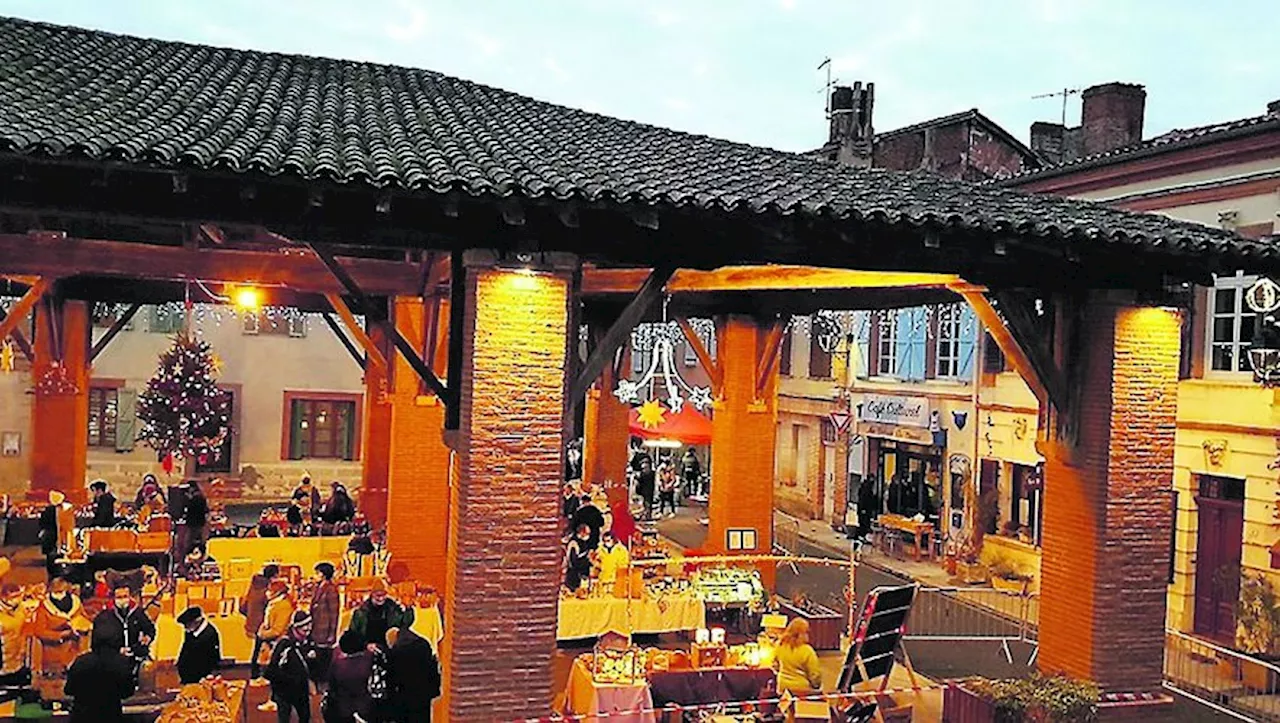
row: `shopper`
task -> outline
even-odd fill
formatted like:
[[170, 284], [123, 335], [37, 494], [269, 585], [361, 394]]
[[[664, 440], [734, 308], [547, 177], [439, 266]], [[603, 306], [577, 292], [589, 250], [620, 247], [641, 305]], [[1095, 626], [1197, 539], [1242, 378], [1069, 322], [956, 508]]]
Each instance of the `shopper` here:
[[677, 485], [676, 473], [674, 463], [669, 459], [662, 462], [658, 470], [659, 490], [659, 500], [658, 515], [661, 519], [665, 510], [669, 509], [669, 516], [674, 517], [676, 513], [676, 502], [675, 498]]
[[264, 672], [271, 685], [271, 700], [258, 708], [265, 711], [276, 710], [279, 723], [289, 723], [296, 710], [298, 723], [309, 723], [311, 683], [310, 666], [315, 654], [308, 649], [307, 642], [311, 632], [311, 616], [305, 611], [297, 611], [291, 615], [288, 634], [280, 638], [273, 648], [271, 658]]
[[89, 487], [93, 498], [93, 516], [91, 526], [99, 528], [110, 528], [115, 526], [117, 521], [115, 511], [116, 499], [108, 489], [108, 484], [103, 480], [99, 479], [92, 482]]
[[693, 448], [687, 447], [681, 461], [681, 471], [684, 484], [684, 493], [686, 497], [691, 497], [699, 493], [701, 470], [700, 462]]
[[346, 489], [340, 482], [334, 480], [331, 484], [331, 497], [325, 502], [320, 515], [323, 524], [334, 526], [349, 523], [354, 519], [357, 511], [356, 506]]
[[134, 694], [137, 684], [130, 660], [122, 655], [109, 631], [102, 629], [92, 632], [90, 652], [76, 658], [68, 670], [64, 693], [73, 700], [69, 722], [74, 723], [121, 723], [126, 720], [122, 710], [122, 701]]
[[794, 695], [804, 696], [822, 690], [822, 676], [816, 652], [809, 643], [809, 623], [802, 618], [794, 618], [782, 633], [780, 642], [775, 654], [778, 668], [777, 687], [779, 693], [790, 692]]
[[620, 576], [628, 575], [631, 561], [627, 547], [618, 543], [613, 532], [609, 531], [604, 533], [602, 537], [602, 546], [597, 552], [599, 568], [599, 581], [602, 586], [609, 586], [614, 585]]
[[349, 630], [342, 635], [339, 641], [339, 655], [333, 660], [326, 677], [326, 690], [322, 708], [325, 723], [355, 723], [356, 716], [365, 721], [373, 721], [374, 704], [370, 691], [369, 681], [373, 673], [373, 654], [367, 651], [359, 634]]
[[179, 654], [176, 665], [180, 681], [183, 685], [197, 683], [215, 672], [221, 664], [220, 635], [216, 627], [210, 624], [200, 607], [188, 607], [176, 620], [185, 628], [184, 639]]
[[135, 676], [143, 661], [149, 658], [151, 642], [155, 639], [156, 633], [155, 625], [138, 603], [138, 598], [126, 582], [116, 581], [111, 584], [113, 600], [113, 607], [101, 611], [93, 620], [94, 638], [100, 633], [112, 642], [118, 650], [132, 661]]
[[372, 589], [366, 602], [356, 609], [352, 615], [349, 629], [359, 635], [367, 650], [371, 653], [385, 649], [386, 643], [385, 638], [387, 630], [394, 627], [407, 629], [413, 625], [414, 615], [412, 608], [406, 608], [396, 601], [389, 598], [385, 585], [380, 579], [374, 581]]
[[22, 588], [13, 583], [5, 583], [0, 590], [0, 653], [3, 657], [0, 666], [0, 687], [16, 688], [29, 686], [31, 682], [31, 674], [27, 659], [27, 638], [24, 633], [27, 625], [27, 615], [22, 605], [23, 599]]
[[338, 641], [339, 607], [339, 593], [334, 579], [335, 568], [330, 562], [320, 562], [315, 566], [316, 582], [311, 602], [312, 628], [310, 642], [316, 656], [311, 671], [315, 682], [322, 683], [326, 680], [334, 649]]
[[652, 520], [654, 499], [656, 488], [656, 473], [651, 459], [646, 455], [640, 458], [640, 471], [637, 476], [636, 493], [642, 500], [644, 512], [644, 520], [648, 521]]
[[393, 720], [399, 723], [430, 723], [432, 703], [441, 693], [441, 677], [438, 659], [430, 643], [408, 629], [390, 628], [387, 633], [388, 695], [389, 709]]
[[601, 534], [605, 526], [605, 516], [601, 509], [595, 505], [590, 495], [583, 494], [580, 499], [580, 505], [571, 520], [569, 529], [574, 534], [580, 526], [585, 525], [589, 528], [589, 534], [585, 546], [588, 551], [594, 550], [598, 547]]
[[[257, 632], [257, 638], [261, 640], [263, 645], [272, 651], [272, 660], [275, 660], [275, 648], [280, 641], [287, 639], [294, 613], [293, 603], [289, 596], [288, 582], [278, 578], [272, 580], [268, 587], [268, 598], [263, 621]], [[272, 699], [259, 706], [259, 710], [266, 711], [276, 710], [276, 701]], [[263, 675], [266, 681], [270, 683], [270, 676]]]
[[261, 668], [259, 660], [264, 643], [258, 633], [264, 621], [268, 598], [268, 590], [270, 583], [278, 574], [278, 566], [270, 564], [264, 567], [262, 573], [253, 576], [248, 589], [239, 606], [240, 613], [245, 616], [245, 634], [254, 640], [251, 658], [251, 685], [258, 686], [265, 685], [265, 679], [260, 678]]
[[575, 536], [567, 543], [565, 557], [563, 565], [564, 573], [564, 586], [571, 591], [575, 591], [588, 581], [591, 568], [590, 556], [592, 551], [587, 545], [590, 535], [590, 528], [584, 524], [576, 527]]

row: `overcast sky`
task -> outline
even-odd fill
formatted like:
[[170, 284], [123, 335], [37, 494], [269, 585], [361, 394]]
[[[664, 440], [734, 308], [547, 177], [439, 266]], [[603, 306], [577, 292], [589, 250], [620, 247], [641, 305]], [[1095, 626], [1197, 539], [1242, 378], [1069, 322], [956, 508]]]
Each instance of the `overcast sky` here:
[[[1146, 134], [1260, 114], [1269, 100], [1280, 99], [1280, 57], [1269, 51], [1275, 40], [1275, 0], [632, 0], [0, 0], [0, 12], [25, 18], [205, 44], [328, 56], [427, 68], [559, 103], [688, 131], [789, 150], [810, 150], [826, 141], [822, 60], [829, 56], [838, 80], [876, 82], [875, 128], [880, 132], [976, 106], [1024, 141], [1031, 121], [1060, 119], [1062, 101], [1031, 96], [1115, 80], [1142, 83], [1148, 90]], [[1068, 124], [1079, 123], [1079, 99], [1068, 103]]]

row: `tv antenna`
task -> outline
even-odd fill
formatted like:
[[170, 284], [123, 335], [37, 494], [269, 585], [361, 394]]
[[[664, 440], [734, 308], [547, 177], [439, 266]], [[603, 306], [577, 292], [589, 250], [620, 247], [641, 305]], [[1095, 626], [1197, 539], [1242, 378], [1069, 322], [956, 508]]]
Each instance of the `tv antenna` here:
[[1060, 91], [1036, 95], [1032, 96], [1032, 99], [1040, 99], [1062, 97], [1061, 112], [1061, 123], [1065, 128], [1066, 124], [1067, 102], [1069, 97], [1081, 93], [1082, 89], [1078, 88], [1065, 88]]
[[833, 78], [832, 71], [832, 59], [828, 56], [817, 66], [817, 70], [826, 70], [826, 79], [823, 91], [825, 98], [827, 119], [831, 118], [831, 90], [838, 81], [838, 78]]

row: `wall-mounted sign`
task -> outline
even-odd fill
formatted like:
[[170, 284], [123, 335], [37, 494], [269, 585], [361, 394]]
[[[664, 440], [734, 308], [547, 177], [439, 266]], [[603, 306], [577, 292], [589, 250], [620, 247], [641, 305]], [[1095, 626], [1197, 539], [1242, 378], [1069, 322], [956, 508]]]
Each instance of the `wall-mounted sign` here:
[[864, 436], [873, 437], [926, 446], [935, 445], [935, 435], [926, 429], [922, 429], [886, 424], [881, 424], [862, 422], [858, 427], [858, 432]]
[[930, 399], [923, 397], [914, 397], [883, 395], [866, 395], [857, 406], [859, 421], [928, 428], [931, 421]]
[[752, 551], [756, 549], [757, 543], [757, 534], [755, 529], [751, 528], [736, 528], [734, 529], [728, 529], [726, 533], [726, 548], [730, 551]]

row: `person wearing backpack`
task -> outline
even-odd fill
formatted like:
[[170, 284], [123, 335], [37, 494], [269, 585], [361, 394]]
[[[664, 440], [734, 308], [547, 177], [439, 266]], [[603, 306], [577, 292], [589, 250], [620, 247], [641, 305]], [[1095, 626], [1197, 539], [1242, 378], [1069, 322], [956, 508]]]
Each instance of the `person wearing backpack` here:
[[441, 694], [441, 677], [439, 663], [431, 644], [425, 639], [408, 629], [391, 628], [387, 634], [388, 695], [390, 718], [398, 723], [430, 723], [433, 701]]
[[280, 638], [273, 648], [270, 661], [263, 672], [271, 687], [271, 699], [275, 704], [279, 723], [290, 723], [293, 710], [298, 713], [298, 723], [310, 723], [311, 665], [314, 659], [314, 652], [310, 650], [307, 642], [311, 633], [312, 623], [310, 614], [304, 610], [293, 613], [289, 634]]

